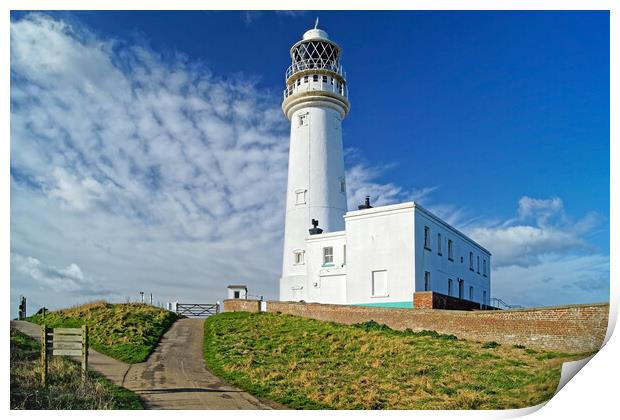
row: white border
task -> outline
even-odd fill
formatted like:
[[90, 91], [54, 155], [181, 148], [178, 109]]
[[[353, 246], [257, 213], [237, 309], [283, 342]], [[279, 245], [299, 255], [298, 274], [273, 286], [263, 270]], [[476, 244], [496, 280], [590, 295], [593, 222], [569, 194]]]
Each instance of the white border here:
[[[170, 10], [243, 10], [247, 9], [278, 10], [306, 10], [302, 6], [310, 6], [317, 10], [329, 10], [355, 8], [374, 10], [375, 3], [315, 0], [311, 3], [301, 2], [265, 0], [259, 2], [232, 0], [217, 3], [197, 0], [177, 0], [173, 1], [153, 0], [148, 1], [112, 0], [48, 0], [6, 0], [1, 4], [5, 12], [1, 24], [3, 28], [0, 54], [2, 61], [3, 99], [0, 105], [0, 115], [4, 136], [0, 158], [0, 180], [1, 214], [0, 266], [5, 279], [9, 278], [10, 248], [9, 169], [9, 91], [10, 83], [9, 60], [9, 10], [122, 10], [145, 9]], [[325, 412], [307, 411], [294, 413], [300, 417], [366, 417], [371, 416], [392, 417], [443, 418], [455, 416], [461, 418], [501, 418], [518, 416], [533, 412], [532, 418], [562, 418], [566, 417], [605, 418], [615, 411], [616, 390], [620, 371], [616, 354], [620, 354], [617, 337], [610, 336], [616, 321], [618, 308], [618, 284], [615, 279], [611, 282], [610, 311], [610, 326], [607, 344], [582, 370], [576, 379], [571, 381], [551, 400], [545, 406], [519, 410], [495, 411], [465, 411], [349, 412], [335, 411]], [[610, 101], [611, 131], [610, 161], [611, 173], [610, 242], [611, 278], [618, 279], [618, 270], [613, 258], [618, 252], [618, 146], [618, 74], [619, 33], [618, 2], [611, 0], [556, 0], [504, 0], [500, 1], [478, 0], [463, 0], [407, 1], [383, 0], [380, 4], [386, 10], [610, 10], [611, 30]], [[218, 416], [251, 417], [289, 417], [291, 412], [226, 412], [213, 414]], [[8, 339], [2, 351], [5, 364], [2, 386], [6, 411], [9, 404]], [[68, 417], [73, 418], [83, 417], [84, 413], [71, 411], [49, 412], [43, 414], [50, 418]], [[167, 417], [175, 413], [155, 412], [132, 413], [132, 416]], [[126, 416], [124, 412], [90, 412], [89, 416], [99, 417], [110, 416]], [[36, 412], [9, 412], [11, 416], [22, 418], [41, 416]], [[2, 284], [6, 305], [10, 295], [9, 281], [4, 280]], [[204, 412], [186, 413], [192, 417], [204, 417]], [[4, 323], [2, 332], [8, 337], [8, 323]], [[5, 306], [5, 313], [10, 316], [9, 304]]]

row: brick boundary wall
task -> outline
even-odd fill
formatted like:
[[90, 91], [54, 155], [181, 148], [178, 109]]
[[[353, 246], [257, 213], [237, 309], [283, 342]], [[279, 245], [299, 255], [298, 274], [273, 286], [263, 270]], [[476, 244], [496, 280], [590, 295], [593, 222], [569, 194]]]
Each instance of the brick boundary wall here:
[[[607, 330], [609, 306], [607, 303], [492, 311], [461, 311], [426, 309], [402, 309], [322, 304], [291, 302], [267, 301], [267, 312], [277, 312], [320, 320], [349, 324], [353, 324], [372, 320], [398, 330], [409, 328], [414, 331], [433, 330], [445, 334], [453, 334], [460, 338], [482, 342], [495, 341], [502, 344], [512, 345], [517, 344], [540, 349], [579, 353], [600, 350]], [[259, 312], [259, 303], [256, 301], [224, 300], [224, 311], [240, 311]]]
[[414, 292], [413, 305], [414, 309], [438, 309], [461, 310], [497, 310], [500, 308], [482, 304], [464, 299], [462, 299], [431, 291], [426, 291], [422, 292]]
[[224, 300], [223, 304], [224, 312], [259, 312], [260, 308], [260, 301], [256, 300], [230, 299], [228, 300]]

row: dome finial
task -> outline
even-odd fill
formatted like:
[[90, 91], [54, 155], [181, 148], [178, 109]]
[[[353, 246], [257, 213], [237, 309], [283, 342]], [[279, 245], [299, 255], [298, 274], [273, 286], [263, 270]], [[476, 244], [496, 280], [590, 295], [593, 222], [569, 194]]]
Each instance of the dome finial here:
[[317, 15], [315, 22], [314, 29], [317, 29], [318, 27], [319, 22], [319, 18]]

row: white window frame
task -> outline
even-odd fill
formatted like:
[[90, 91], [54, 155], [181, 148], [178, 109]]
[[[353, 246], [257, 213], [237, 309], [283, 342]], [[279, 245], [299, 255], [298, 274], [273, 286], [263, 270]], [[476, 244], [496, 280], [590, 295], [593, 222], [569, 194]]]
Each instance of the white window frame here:
[[473, 252], [470, 251], [469, 256], [469, 267], [470, 271], [474, 271], [473, 264], [474, 266], [473, 259]]
[[448, 279], [448, 296], [452, 296], [453, 290], [453, 281], [452, 279]]
[[472, 301], [474, 300], [474, 288], [475, 287], [471, 286], [469, 288], [469, 300]]
[[442, 237], [441, 233], [438, 233], [437, 236], [437, 251], [438, 255], [442, 256]]
[[293, 251], [293, 265], [304, 265], [305, 263], [305, 251], [300, 249], [297, 249]]
[[483, 276], [486, 277], [487, 275], [487, 260], [485, 259], [483, 259]]
[[428, 250], [431, 250], [431, 238], [430, 240], [431, 232], [430, 227], [426, 226], [424, 226], [424, 248]]
[[450, 239], [448, 239], [448, 258], [449, 260], [454, 261], [453, 252], [453, 241]]
[[295, 192], [295, 205], [303, 205], [307, 203], [307, 190], [305, 189], [296, 189]]
[[323, 247], [323, 265], [333, 265], [333, 256], [334, 258], [333, 251], [333, 246], [329, 246], [327, 247]]

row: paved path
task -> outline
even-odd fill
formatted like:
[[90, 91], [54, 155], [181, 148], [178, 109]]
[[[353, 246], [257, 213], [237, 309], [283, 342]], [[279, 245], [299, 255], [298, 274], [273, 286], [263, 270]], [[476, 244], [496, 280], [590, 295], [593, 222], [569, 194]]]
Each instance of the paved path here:
[[[204, 366], [202, 347], [203, 343], [203, 319], [182, 319], [175, 322], [162, 338], [158, 346], [145, 362], [131, 365], [118, 361], [93, 350], [89, 354], [89, 367], [103, 374], [116, 384], [137, 392], [146, 409], [261, 409], [284, 408], [276, 404], [260, 400], [249, 394], [226, 384], [210, 373]], [[11, 326], [33, 337], [40, 337], [40, 326], [24, 321], [11, 321]]]

